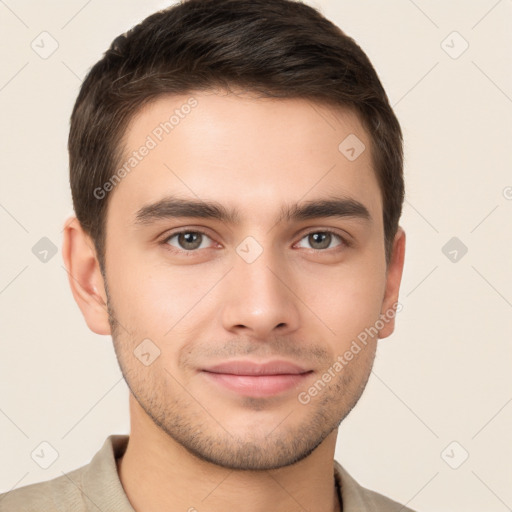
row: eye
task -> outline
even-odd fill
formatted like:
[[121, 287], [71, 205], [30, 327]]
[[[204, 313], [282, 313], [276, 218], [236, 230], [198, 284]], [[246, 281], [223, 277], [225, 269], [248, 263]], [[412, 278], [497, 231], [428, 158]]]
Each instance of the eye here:
[[[196, 230], [184, 230], [174, 233], [166, 237], [161, 243], [173, 252], [190, 253], [198, 252], [199, 249], [205, 249], [213, 247], [213, 245], [208, 245], [208, 239], [211, 243], [212, 240], [206, 233]], [[306, 240], [312, 250], [323, 252], [328, 249], [348, 247], [350, 246], [346, 239], [337, 233], [331, 230], [319, 230], [312, 231], [303, 236], [301, 240]], [[334, 245], [335, 239], [339, 239], [339, 243]]]
[[305, 235], [301, 240], [306, 239], [309, 244], [310, 244], [312, 249], [317, 250], [323, 250], [333, 248], [331, 244], [335, 238], [339, 239], [341, 243], [333, 247], [349, 246], [346, 240], [340, 235], [330, 230], [321, 230], [317, 231], [313, 231]]
[[[179, 251], [186, 252], [195, 252], [195, 250], [200, 249], [209, 248], [205, 243], [205, 239], [212, 240], [205, 233], [200, 231], [185, 230], [183, 231], [177, 232], [167, 237], [162, 243], [169, 245]], [[176, 239], [174, 244], [172, 243], [173, 239]]]

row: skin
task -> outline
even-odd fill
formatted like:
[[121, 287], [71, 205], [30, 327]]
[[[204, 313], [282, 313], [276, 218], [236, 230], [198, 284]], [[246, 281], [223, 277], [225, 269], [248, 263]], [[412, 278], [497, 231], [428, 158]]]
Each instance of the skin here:
[[[220, 91], [194, 92], [198, 105], [115, 188], [108, 201], [105, 282], [90, 239], [74, 217], [65, 223], [63, 253], [72, 292], [90, 329], [99, 334], [111, 334], [119, 363], [130, 390], [131, 433], [127, 451], [118, 462], [119, 478], [135, 510], [169, 511], [176, 510], [266, 512], [270, 510], [291, 511], [301, 507], [310, 511], [340, 510], [333, 482], [333, 460], [339, 424], [357, 402], [370, 375], [378, 339], [388, 337], [394, 330], [393, 318], [306, 404], [300, 403], [297, 395], [311, 387], [365, 328], [371, 326], [397, 302], [404, 260], [405, 232], [399, 228], [388, 267], [385, 261], [381, 192], [371, 163], [370, 140], [355, 112], [301, 99], [262, 99], [246, 93], [235, 95]], [[233, 358], [262, 362], [277, 358], [293, 362], [313, 371], [297, 386], [269, 397], [247, 396], [211, 382], [201, 369]], [[143, 226], [134, 222], [138, 209], [170, 194], [189, 199], [212, 200], [239, 211], [239, 222], [233, 224], [214, 219], [170, 217]], [[371, 218], [325, 217], [293, 222], [277, 222], [282, 205], [326, 199], [335, 195], [353, 199], [365, 205]], [[140, 147], [154, 128], [191, 95], [162, 97], [140, 110], [126, 129], [124, 142], [127, 153]], [[356, 134], [367, 147], [355, 161], [349, 161], [337, 147], [350, 134]], [[248, 235], [257, 240], [263, 252], [249, 264], [235, 249]], [[161, 351], [158, 357], [146, 367], [133, 352], [147, 338]], [[193, 249], [173, 232], [180, 230], [205, 233]], [[328, 229], [337, 232], [323, 244], [307, 235]]]

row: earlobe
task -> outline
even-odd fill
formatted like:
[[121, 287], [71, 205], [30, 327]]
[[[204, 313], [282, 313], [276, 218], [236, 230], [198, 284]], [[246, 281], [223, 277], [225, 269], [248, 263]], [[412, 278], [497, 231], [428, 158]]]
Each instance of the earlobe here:
[[383, 338], [387, 337], [393, 333], [395, 324], [395, 316], [401, 309], [399, 302], [399, 291], [403, 271], [405, 252], [405, 245], [406, 237], [405, 232], [400, 226], [395, 236], [393, 244], [393, 250], [390, 259], [387, 271], [386, 286], [381, 313], [381, 319], [384, 324], [383, 328], [379, 330], [379, 338]]
[[89, 328], [95, 333], [103, 335], [111, 334], [105, 289], [103, 278], [92, 240], [84, 231], [76, 217], [73, 216], [66, 221], [64, 226], [62, 254], [68, 275], [69, 282], [73, 296], [79, 307]]

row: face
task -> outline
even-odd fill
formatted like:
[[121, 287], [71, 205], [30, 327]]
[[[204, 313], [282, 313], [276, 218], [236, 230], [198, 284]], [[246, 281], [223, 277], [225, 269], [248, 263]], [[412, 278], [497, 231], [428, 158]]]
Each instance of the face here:
[[[162, 98], [145, 107], [130, 123], [125, 136], [127, 170], [111, 192], [107, 213], [106, 276], [112, 336], [120, 367], [131, 391], [144, 413], [165, 433], [199, 458], [233, 469], [269, 469], [289, 465], [307, 456], [333, 431], [356, 404], [370, 375], [378, 337], [372, 329], [397, 299], [397, 272], [386, 272], [381, 194], [371, 161], [370, 140], [354, 112], [297, 99], [275, 100], [210, 91]], [[347, 158], [337, 146], [352, 133], [367, 147], [355, 160]], [[385, 337], [392, 331], [390, 319], [379, 335]], [[164, 124], [177, 109], [172, 126]]]

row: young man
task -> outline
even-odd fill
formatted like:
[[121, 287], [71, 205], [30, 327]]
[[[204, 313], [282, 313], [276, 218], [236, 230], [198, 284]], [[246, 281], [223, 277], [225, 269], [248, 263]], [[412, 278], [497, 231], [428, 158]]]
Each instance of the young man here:
[[355, 42], [308, 5], [288, 0], [189, 0], [155, 14], [115, 41], [84, 81], [72, 115], [69, 141], [71, 186], [76, 216], [65, 224], [63, 254], [72, 291], [90, 329], [99, 334], [111, 334], [119, 364], [130, 391], [131, 436], [111, 435], [88, 465], [49, 481], [25, 486], [0, 496], [0, 510], [147, 511], [226, 511], [404, 511], [411, 510], [358, 484], [334, 458], [338, 426], [359, 400], [370, 374], [378, 340], [393, 333], [404, 256], [405, 234], [398, 224], [404, 195], [401, 129], [373, 67]]

